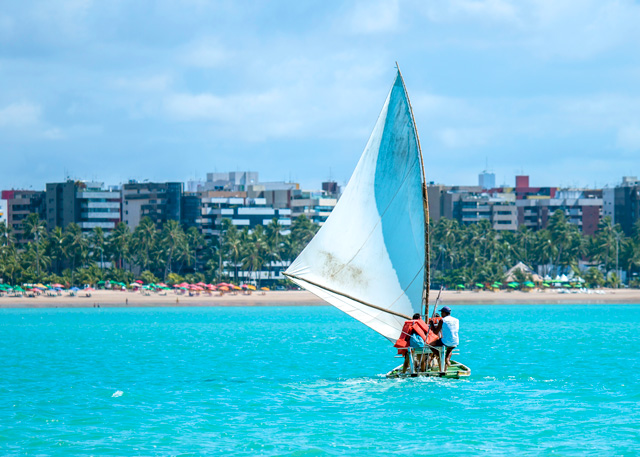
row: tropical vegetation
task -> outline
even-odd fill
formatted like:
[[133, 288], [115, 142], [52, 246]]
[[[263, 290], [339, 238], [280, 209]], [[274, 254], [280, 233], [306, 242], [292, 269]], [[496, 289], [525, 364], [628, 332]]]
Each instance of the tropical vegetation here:
[[[69, 285], [94, 284], [102, 280], [130, 283], [137, 278], [147, 283], [162, 281], [172, 284], [183, 282], [220, 282], [224, 281], [260, 283], [259, 271], [268, 271], [276, 265], [286, 265], [296, 257], [316, 233], [318, 226], [304, 216], [296, 218], [290, 227], [282, 227], [276, 219], [264, 226], [238, 228], [225, 218], [222, 223], [221, 236], [205, 237], [194, 227], [186, 229], [174, 220], [159, 227], [147, 217], [132, 231], [122, 222], [107, 236], [99, 226], [86, 236], [77, 224], [70, 224], [64, 229], [56, 227], [48, 232], [46, 225], [35, 213], [28, 216], [23, 225], [27, 243], [17, 243], [13, 234], [6, 224], [0, 222], [0, 278], [5, 283], [15, 284], [45, 282]], [[639, 286], [637, 278], [640, 271], [640, 223], [629, 237], [607, 217], [602, 219], [594, 236], [582, 235], [577, 226], [568, 222], [562, 212], [558, 211], [550, 217], [547, 229], [534, 232], [523, 227], [514, 232], [494, 230], [488, 221], [465, 226], [455, 220], [441, 219], [430, 226], [432, 286], [473, 287], [477, 284], [496, 284], [504, 281], [507, 270], [520, 261], [544, 275], [554, 276], [565, 273], [579, 275], [591, 286], [620, 285], [620, 272], [625, 272], [631, 286]], [[522, 276], [522, 282], [531, 279]]]
[[30, 214], [23, 224], [26, 243], [17, 243], [14, 235], [4, 222], [0, 223], [0, 279], [7, 284], [37, 283], [42, 282], [69, 285], [93, 284], [106, 280], [128, 284], [138, 277], [146, 283], [162, 281], [172, 284], [184, 281], [193, 282], [250, 281], [258, 284], [261, 278], [257, 273], [294, 259], [317, 231], [317, 225], [304, 216], [296, 218], [290, 227], [284, 227], [275, 219], [265, 226], [258, 226], [251, 230], [232, 225], [230, 220], [222, 220], [222, 236], [205, 238], [196, 227], [185, 229], [176, 221], [170, 220], [160, 228], [148, 217], [142, 219], [139, 225], [132, 231], [122, 222], [107, 236], [99, 226], [86, 236], [77, 224], [70, 224], [64, 229], [56, 227], [49, 231], [37, 214]]

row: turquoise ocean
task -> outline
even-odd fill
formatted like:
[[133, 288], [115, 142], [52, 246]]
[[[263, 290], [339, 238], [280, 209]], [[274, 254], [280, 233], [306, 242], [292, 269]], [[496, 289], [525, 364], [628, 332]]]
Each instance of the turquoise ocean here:
[[383, 375], [400, 362], [389, 342], [332, 307], [24, 309], [0, 311], [0, 455], [94, 455], [98, 456], [179, 455], [565, 455], [640, 455], [640, 306], [601, 305], [505, 306], [453, 306], [453, 314], [460, 319], [461, 353], [457, 358], [472, 368], [472, 376], [464, 380], [423, 379], [389, 380]]

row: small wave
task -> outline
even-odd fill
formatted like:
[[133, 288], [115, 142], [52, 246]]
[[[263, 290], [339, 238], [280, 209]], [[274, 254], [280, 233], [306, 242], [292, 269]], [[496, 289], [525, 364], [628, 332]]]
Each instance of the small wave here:
[[119, 397], [123, 395], [123, 391], [118, 390], [112, 394], [112, 398], [115, 398]]

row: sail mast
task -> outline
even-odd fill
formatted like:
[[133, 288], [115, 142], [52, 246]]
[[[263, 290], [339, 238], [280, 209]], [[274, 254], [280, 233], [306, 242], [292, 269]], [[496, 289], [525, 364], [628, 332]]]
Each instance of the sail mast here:
[[428, 200], [428, 196], [425, 171], [424, 166], [424, 161], [421, 149], [420, 141], [410, 99], [400, 70], [397, 61], [396, 65], [409, 107], [410, 112], [416, 138], [421, 168], [423, 203], [423, 207], [425, 222], [424, 232], [425, 244], [425, 254], [424, 277], [423, 295], [422, 300], [423, 316], [428, 317], [429, 311], [430, 268], [429, 211]]

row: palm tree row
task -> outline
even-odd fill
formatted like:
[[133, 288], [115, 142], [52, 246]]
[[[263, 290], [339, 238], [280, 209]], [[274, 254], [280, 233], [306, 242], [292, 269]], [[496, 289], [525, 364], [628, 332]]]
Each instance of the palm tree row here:
[[288, 262], [295, 258], [317, 231], [317, 226], [304, 216], [296, 218], [290, 227], [283, 227], [275, 219], [266, 226], [239, 229], [228, 220], [223, 220], [221, 236], [205, 238], [195, 226], [186, 230], [176, 221], [169, 221], [159, 228], [148, 218], [143, 218], [133, 232], [122, 222], [107, 236], [99, 226], [86, 236], [77, 224], [69, 224], [64, 230], [57, 226], [47, 233], [46, 223], [36, 214], [30, 214], [24, 222], [24, 231], [29, 243], [17, 244], [11, 231], [5, 223], [0, 223], [0, 278], [6, 283], [58, 282], [70, 285], [91, 284], [101, 280], [109, 280], [130, 283], [137, 277], [147, 282], [163, 281], [175, 284], [185, 279], [192, 282], [205, 281], [209, 282], [251, 280], [260, 281], [259, 271], [269, 270], [278, 262]]
[[[633, 236], [625, 236], [619, 225], [613, 225], [610, 217], [604, 217], [600, 222], [596, 233], [592, 236], [582, 234], [577, 226], [568, 222], [561, 211], [556, 211], [550, 218], [547, 228], [535, 232], [523, 227], [515, 232], [493, 230], [488, 221], [463, 227], [456, 220], [442, 219], [431, 226], [431, 242], [432, 278], [434, 283], [452, 287], [458, 284], [471, 285], [477, 283], [491, 283], [503, 280], [507, 270], [520, 261], [543, 274], [552, 276], [573, 271], [580, 275], [592, 285], [615, 284], [620, 281], [618, 271], [626, 271], [628, 278], [634, 278], [640, 268], [640, 224], [636, 225]], [[585, 271], [579, 272], [579, 265], [590, 267]], [[630, 281], [635, 286], [637, 281]]]
[[[223, 220], [220, 236], [205, 238], [194, 226], [185, 230], [177, 221], [169, 221], [160, 229], [148, 218], [143, 218], [133, 232], [123, 223], [119, 223], [107, 237], [99, 226], [87, 237], [77, 224], [70, 224], [63, 231], [59, 226], [48, 232], [45, 223], [32, 213], [24, 222], [24, 231], [29, 243], [17, 245], [10, 230], [4, 223], [0, 223], [0, 278], [9, 283], [58, 282], [77, 285], [105, 280], [130, 282], [137, 277], [147, 282], [180, 282], [185, 279], [191, 282], [248, 281], [259, 283], [262, 277], [259, 272], [271, 271], [275, 266], [292, 261], [316, 233], [318, 227], [303, 215], [295, 219], [290, 227], [283, 227], [275, 219], [267, 225], [239, 229], [228, 220]], [[571, 271], [578, 273], [592, 285], [615, 284], [620, 281], [618, 271], [627, 271], [627, 278], [635, 278], [640, 269], [640, 224], [636, 225], [633, 235], [628, 237], [607, 217], [603, 217], [594, 236], [582, 235], [577, 226], [568, 222], [562, 212], [558, 211], [550, 217], [547, 229], [534, 232], [522, 227], [517, 232], [495, 231], [487, 221], [467, 226], [460, 225], [456, 220], [442, 219], [431, 226], [432, 283], [451, 287], [458, 284], [491, 283], [503, 280], [507, 270], [520, 261], [545, 275], [555, 275]], [[586, 271], [578, 272], [578, 265], [591, 267]]]

